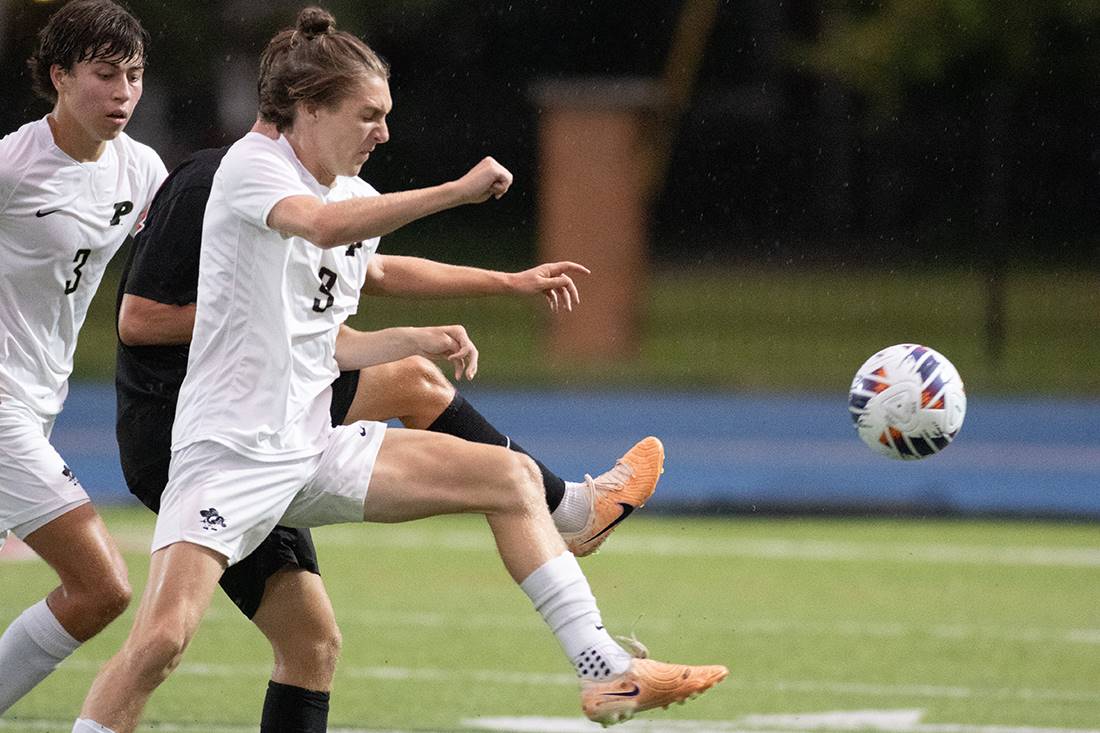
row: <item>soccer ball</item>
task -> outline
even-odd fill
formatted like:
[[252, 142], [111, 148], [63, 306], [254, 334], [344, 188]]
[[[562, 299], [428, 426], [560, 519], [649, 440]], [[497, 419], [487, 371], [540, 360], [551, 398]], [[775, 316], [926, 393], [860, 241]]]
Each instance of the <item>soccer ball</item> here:
[[962, 426], [966, 410], [966, 399], [963, 382], [954, 366], [943, 355], [928, 347], [912, 344], [899, 344], [887, 348], [875, 354], [860, 367], [852, 382], [849, 394], [849, 411], [860, 438], [876, 452], [894, 459], [919, 459], [938, 453], [952, 441]]

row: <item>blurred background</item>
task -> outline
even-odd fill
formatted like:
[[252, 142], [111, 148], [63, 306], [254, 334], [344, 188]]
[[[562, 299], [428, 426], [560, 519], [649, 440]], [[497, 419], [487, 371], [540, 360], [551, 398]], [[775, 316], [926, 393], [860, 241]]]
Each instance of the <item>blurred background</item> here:
[[[362, 174], [383, 192], [429, 185], [459, 176], [486, 154], [513, 170], [517, 182], [503, 201], [444, 213], [384, 238], [384, 251], [504, 269], [522, 269], [550, 256], [594, 264], [576, 314], [551, 317], [541, 302], [487, 299], [414, 303], [365, 299], [359, 323], [363, 327], [457, 321], [467, 325], [482, 351], [483, 369], [470, 394], [502, 428], [567, 476], [597, 469], [646, 432], [665, 437], [670, 469], [653, 505], [667, 508], [996, 514], [1100, 518], [1100, 246], [1098, 96], [1100, 1], [1064, 0], [1004, 3], [993, 0], [659, 0], [559, 2], [376, 0], [325, 2], [342, 28], [362, 36], [393, 65], [391, 141], [374, 153]], [[300, 2], [132, 1], [129, 5], [153, 35], [144, 97], [128, 132], [158, 150], [170, 168], [197, 148], [230, 144], [253, 122], [257, 57], [270, 35], [294, 21]], [[971, 408], [959, 440], [942, 455], [916, 464], [887, 462], [859, 445], [846, 412], [846, 390], [856, 367], [875, 351], [899, 341], [926, 343], [952, 359], [967, 385]], [[113, 284], [109, 278], [82, 337], [75, 390], [57, 437], [86, 485], [113, 497], [121, 488], [112, 462]], [[23, 65], [39, 29], [59, 3], [4, 0], [0, 6], [0, 129], [9, 131], [49, 110], [31, 96]]]

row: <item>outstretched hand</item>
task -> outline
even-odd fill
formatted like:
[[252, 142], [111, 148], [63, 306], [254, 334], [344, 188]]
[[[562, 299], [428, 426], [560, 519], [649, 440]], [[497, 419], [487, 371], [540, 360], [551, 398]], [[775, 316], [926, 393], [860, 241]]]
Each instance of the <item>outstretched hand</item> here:
[[513, 274], [513, 286], [518, 293], [527, 294], [543, 293], [552, 312], [558, 312], [562, 309], [572, 311], [573, 305], [580, 302], [579, 292], [573, 278], [579, 274], [590, 275], [590, 270], [582, 265], [572, 262], [561, 262], [545, 263], [525, 271]]
[[493, 197], [498, 199], [506, 193], [512, 183], [513, 179], [512, 173], [491, 157], [486, 157], [460, 178], [456, 182], [459, 187], [463, 203], [481, 203]]
[[464, 375], [467, 380], [472, 380], [476, 374], [478, 365], [478, 351], [463, 326], [458, 325], [425, 327], [415, 329], [415, 334], [421, 355], [431, 359], [446, 359], [454, 365], [456, 381], [461, 381]]

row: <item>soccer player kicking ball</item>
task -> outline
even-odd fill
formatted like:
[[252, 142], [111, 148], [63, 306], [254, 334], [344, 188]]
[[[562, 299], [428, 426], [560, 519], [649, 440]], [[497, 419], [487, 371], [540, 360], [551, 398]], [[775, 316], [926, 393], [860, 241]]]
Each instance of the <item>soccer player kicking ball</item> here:
[[[356, 175], [374, 147], [387, 139], [385, 118], [391, 106], [385, 67], [363, 42], [334, 28], [330, 14], [315, 8], [303, 10], [284, 62], [273, 67], [260, 98], [261, 115], [275, 122], [282, 135], [277, 141], [252, 132], [229, 149], [214, 179], [204, 222], [196, 313], [188, 370], [179, 396], [169, 477], [155, 531], [149, 581], [130, 637], [95, 679], [73, 731], [133, 732], [149, 696], [179, 662], [225, 569], [249, 554], [280, 521], [291, 527], [351, 521], [401, 522], [444, 513], [474, 512], [486, 515], [504, 565], [548, 624], [582, 679], [582, 705], [588, 717], [608, 724], [701, 693], [728, 675], [724, 666], [693, 667], [632, 658], [607, 634], [588, 584], [547, 511], [535, 463], [524, 454], [428, 431], [387, 430], [385, 424], [362, 421], [334, 428], [329, 424], [329, 387], [337, 373], [415, 355], [452, 361], [457, 376], [474, 377], [478, 353], [461, 327], [398, 328], [362, 334], [340, 326], [349, 314], [347, 299], [333, 295], [344, 287], [358, 293], [363, 280], [344, 281], [355, 269], [342, 262], [349, 247], [368, 238], [380, 210]], [[511, 176], [489, 160], [452, 184], [386, 196], [423, 214], [504, 194]]]
[[148, 36], [136, 19], [110, 0], [77, 0], [56, 11], [39, 35], [38, 45], [29, 63], [36, 92], [55, 105], [46, 117], [27, 124], [0, 140], [0, 367], [0, 545], [10, 531], [22, 539], [58, 574], [61, 585], [14, 620], [0, 637], [0, 714], [12, 706], [80, 645], [100, 631], [126, 608], [131, 594], [123, 558], [73, 472], [49, 442], [51, 428], [64, 403], [78, 333], [108, 262], [134, 229], [167, 172], [155, 152], [122, 133], [142, 94], [142, 79]]
[[[228, 148], [199, 151], [178, 166], [161, 187], [133, 244], [120, 285], [116, 382], [118, 405], [117, 435], [123, 471], [129, 489], [149, 508], [158, 512], [169, 471], [171, 434], [179, 390], [187, 369], [188, 347], [193, 330], [202, 226], [213, 177]], [[327, 726], [331, 686], [341, 642], [335, 616], [322, 581], [310, 530], [277, 525], [259, 547], [224, 573], [218, 584], [271, 643], [276, 662], [266, 693], [260, 727], [261, 733], [324, 731]], [[422, 428], [525, 452], [480, 415], [431, 361], [418, 356], [341, 374], [333, 383], [330, 413], [333, 425], [399, 417], [406, 427]], [[609, 471], [578, 484], [565, 482], [537, 460], [549, 511], [568, 548], [578, 557], [593, 553], [624, 517], [651, 497], [660, 474], [663, 457], [661, 442], [652, 436], [637, 443]], [[544, 293], [552, 310], [569, 310], [580, 297], [570, 275], [587, 270], [572, 263], [549, 263], [514, 275], [471, 268], [450, 266], [415, 258], [374, 254], [377, 238], [347, 248], [344, 261], [354, 266], [366, 258], [366, 292], [395, 295], [483, 294], [495, 292]], [[271, 63], [283, 55], [296, 34], [290, 29], [273, 38], [260, 61], [259, 87], [265, 86]], [[277, 140], [276, 126], [258, 120], [252, 130]], [[356, 309], [359, 294], [340, 290], [332, 296], [348, 298], [348, 309]], [[295, 617], [293, 629], [284, 621]]]

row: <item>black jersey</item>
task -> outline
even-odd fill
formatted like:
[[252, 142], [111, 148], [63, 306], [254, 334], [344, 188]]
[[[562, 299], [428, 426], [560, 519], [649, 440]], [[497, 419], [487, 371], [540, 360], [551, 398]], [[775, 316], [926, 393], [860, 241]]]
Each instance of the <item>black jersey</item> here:
[[[196, 303], [200, 246], [204, 214], [214, 175], [229, 147], [196, 152], [173, 170], [154, 198], [146, 219], [146, 226], [135, 238], [124, 268], [116, 300], [116, 322], [123, 295], [132, 294], [162, 303], [181, 306]], [[159, 403], [172, 417], [179, 390], [186, 372], [189, 345], [126, 346], [119, 339], [116, 357], [116, 386], [119, 416], [131, 401]], [[333, 384], [332, 419], [334, 425], [343, 422], [354, 396], [358, 380], [358, 371], [344, 372]]]
[[[155, 196], [146, 218], [146, 225], [136, 236], [126, 262], [116, 301], [116, 322], [123, 295], [132, 294], [162, 303], [181, 306], [196, 303], [199, 257], [204, 213], [214, 174], [229, 147], [199, 151], [175, 168]], [[127, 346], [119, 340], [116, 357], [116, 388], [120, 407], [129, 399], [170, 402], [173, 408], [186, 371], [189, 345]]]
[[[172, 305], [188, 305], [197, 301], [197, 285], [204, 213], [216, 170], [229, 147], [198, 151], [173, 170], [152, 201], [144, 227], [134, 239], [124, 267], [116, 301], [116, 323], [123, 296], [129, 294]], [[128, 346], [118, 341], [116, 356], [116, 430], [123, 473], [130, 491], [156, 512], [167, 480], [172, 428], [178, 395], [187, 369], [189, 344], [173, 345]], [[359, 371], [344, 372], [334, 383], [331, 411], [333, 425], [344, 422], [358, 384]]]
[[[126, 262], [116, 301], [116, 320], [123, 296], [128, 293], [166, 304], [187, 305], [196, 302], [203, 219], [214, 175], [228, 148], [202, 150], [190, 157], [174, 170], [153, 199], [146, 221], [146, 227], [136, 236]], [[117, 435], [122, 470], [129, 490], [153, 511], [159, 511], [161, 496], [168, 480], [172, 428], [178, 394], [187, 369], [189, 345], [127, 346], [119, 342], [116, 355]], [[313, 573], [319, 572], [315, 550], [309, 530], [277, 526], [258, 549], [224, 573], [219, 584], [245, 615], [252, 619], [258, 608], [270, 576], [291, 564]], [[354, 398], [359, 372], [345, 372], [333, 383], [332, 423], [341, 424]]]

